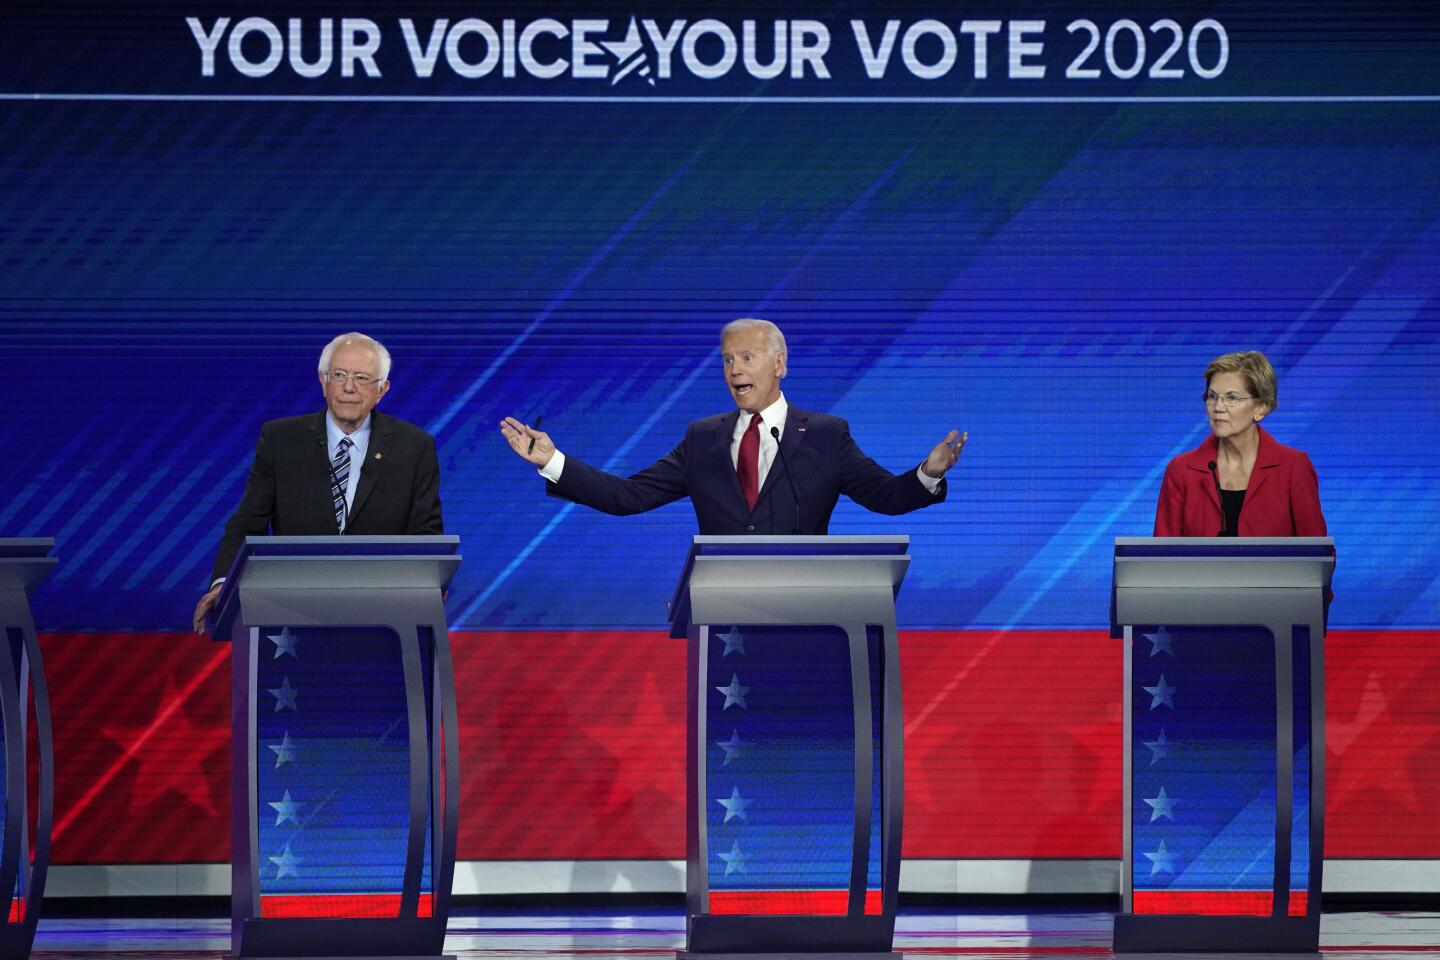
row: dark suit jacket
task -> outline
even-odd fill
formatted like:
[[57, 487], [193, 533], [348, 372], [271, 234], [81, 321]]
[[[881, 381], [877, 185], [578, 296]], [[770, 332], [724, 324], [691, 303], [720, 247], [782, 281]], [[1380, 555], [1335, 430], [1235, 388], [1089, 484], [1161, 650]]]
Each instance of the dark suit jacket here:
[[[330, 491], [330, 469], [324, 411], [312, 414], [270, 421], [262, 426], [250, 475], [241, 502], [226, 524], [211, 580], [225, 576], [246, 535], [335, 535], [339, 532]], [[372, 410], [371, 437], [347, 523], [347, 535], [442, 534], [438, 462], [433, 437], [411, 424]]]
[[[1238, 536], [1324, 536], [1328, 533], [1319, 500], [1317, 474], [1305, 453], [1277, 442], [1263, 428], [1257, 427], [1260, 439], [1256, 463], [1248, 485], [1239, 520]], [[1222, 524], [1222, 509], [1208, 463], [1217, 459], [1218, 439], [1212, 435], [1195, 450], [1176, 456], [1166, 468], [1158, 503], [1154, 528], [1154, 536], [1216, 536]]]
[[770, 467], [753, 512], [747, 509], [729, 452], [739, 409], [691, 423], [682, 441], [666, 457], [626, 479], [603, 472], [567, 454], [560, 481], [546, 484], [548, 493], [618, 516], [643, 512], [689, 496], [702, 534], [790, 534], [795, 530], [796, 500], [784, 475], [787, 460], [799, 501], [799, 533], [824, 534], [840, 493], [875, 512], [897, 516], [944, 500], [947, 489], [944, 479], [936, 493], [928, 492], [912, 470], [893, 475], [859, 450], [844, 419], [789, 407], [781, 444], [785, 460], [778, 455]]

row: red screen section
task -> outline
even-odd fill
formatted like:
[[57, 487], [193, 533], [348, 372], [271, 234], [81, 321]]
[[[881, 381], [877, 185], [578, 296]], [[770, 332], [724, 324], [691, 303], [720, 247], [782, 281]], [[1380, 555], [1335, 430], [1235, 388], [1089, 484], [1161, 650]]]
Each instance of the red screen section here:
[[[684, 855], [684, 644], [658, 631], [459, 632], [452, 635], [459, 693], [461, 790], [460, 859], [681, 859]], [[1120, 854], [1120, 647], [1102, 631], [910, 631], [900, 635], [904, 678], [906, 793], [904, 856], [915, 858], [1117, 858]], [[53, 863], [222, 863], [229, 858], [229, 647], [186, 633], [42, 634], [55, 729], [56, 793]], [[1440, 858], [1440, 726], [1440, 631], [1338, 631], [1327, 638], [1327, 856], [1361, 858]]]
[[[401, 898], [399, 894], [329, 894], [325, 895], [282, 895], [261, 897], [261, 917], [266, 918], [393, 918], [399, 916]], [[419, 897], [416, 916], [423, 918], [433, 916], [432, 896], [425, 894]]]
[[[848, 910], [848, 890], [813, 890], [809, 891], [712, 891], [709, 895], [710, 914], [741, 915], [845, 915]], [[882, 911], [881, 891], [868, 890], [865, 899], [865, 915], [879, 915]]]
[[[1173, 914], [1247, 916], [1270, 916], [1274, 906], [1274, 894], [1270, 891], [1136, 891], [1133, 896], [1133, 912], [1137, 914]], [[1304, 916], [1308, 905], [1308, 895], [1304, 892], [1291, 892], [1287, 904], [1288, 916]]]

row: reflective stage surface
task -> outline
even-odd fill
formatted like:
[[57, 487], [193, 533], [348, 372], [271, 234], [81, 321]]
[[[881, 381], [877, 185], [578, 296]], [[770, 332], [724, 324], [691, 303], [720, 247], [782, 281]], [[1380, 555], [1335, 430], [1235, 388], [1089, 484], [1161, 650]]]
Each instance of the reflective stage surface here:
[[[452, 916], [445, 950], [462, 958], [583, 958], [589, 960], [670, 955], [683, 944], [683, 917], [678, 909], [531, 909], [469, 909]], [[1049, 909], [1012, 910], [918, 907], [902, 908], [897, 925], [896, 949], [908, 955], [977, 958], [1110, 957], [1111, 913]], [[229, 949], [228, 918], [197, 919], [54, 918], [41, 920], [33, 957], [44, 958], [207, 960], [224, 956]], [[1377, 960], [1382, 957], [1440, 960], [1440, 911], [1327, 913], [1322, 924], [1322, 950], [1326, 960]]]

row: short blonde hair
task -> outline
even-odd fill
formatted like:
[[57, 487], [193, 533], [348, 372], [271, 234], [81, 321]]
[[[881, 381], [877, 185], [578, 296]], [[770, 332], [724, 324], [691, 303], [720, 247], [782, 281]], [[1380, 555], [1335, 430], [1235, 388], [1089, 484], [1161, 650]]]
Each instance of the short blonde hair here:
[[1275, 371], [1267, 357], [1258, 351], [1245, 351], [1225, 354], [1212, 360], [1206, 368], [1204, 377], [1207, 388], [1214, 376], [1220, 373], [1240, 373], [1244, 379], [1249, 393], [1272, 411], [1278, 406], [1278, 386]]

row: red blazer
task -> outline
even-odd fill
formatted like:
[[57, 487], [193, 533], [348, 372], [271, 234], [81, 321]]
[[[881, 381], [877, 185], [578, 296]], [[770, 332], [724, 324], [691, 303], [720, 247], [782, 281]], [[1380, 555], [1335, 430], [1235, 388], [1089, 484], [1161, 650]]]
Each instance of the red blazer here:
[[[1317, 474], [1305, 453], [1277, 442], [1259, 426], [1259, 449], [1239, 519], [1238, 536], [1327, 536], [1327, 530], [1319, 499]], [[1188, 536], [1213, 537], [1221, 530], [1222, 510], [1208, 462], [1217, 460], [1218, 440], [1213, 434], [1196, 449], [1173, 458], [1166, 469], [1157, 506], [1153, 535], [1167, 537]]]

